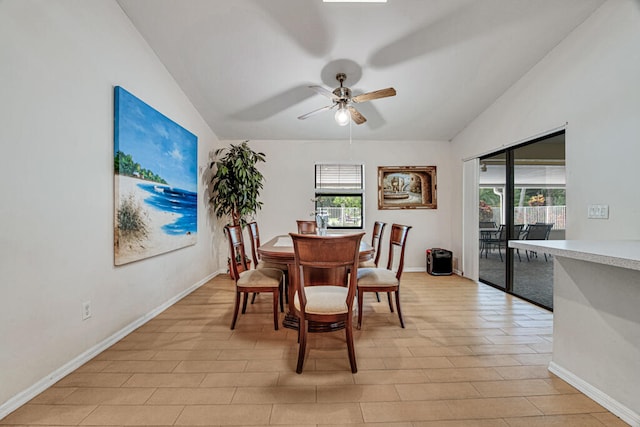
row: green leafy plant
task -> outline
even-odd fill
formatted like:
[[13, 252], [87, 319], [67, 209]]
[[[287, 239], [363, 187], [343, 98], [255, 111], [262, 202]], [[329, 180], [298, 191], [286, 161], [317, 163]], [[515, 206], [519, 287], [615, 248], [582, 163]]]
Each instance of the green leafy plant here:
[[253, 151], [248, 144], [248, 140], [238, 145], [230, 145], [230, 147], [217, 149], [214, 153], [214, 159], [209, 166], [214, 172], [211, 182], [212, 193], [210, 201], [214, 207], [215, 214], [217, 218], [229, 217], [233, 225], [245, 225], [248, 217], [252, 216], [262, 207], [262, 203], [258, 200], [260, 191], [263, 187], [264, 178], [256, 166], [259, 162], [265, 162], [265, 154]]

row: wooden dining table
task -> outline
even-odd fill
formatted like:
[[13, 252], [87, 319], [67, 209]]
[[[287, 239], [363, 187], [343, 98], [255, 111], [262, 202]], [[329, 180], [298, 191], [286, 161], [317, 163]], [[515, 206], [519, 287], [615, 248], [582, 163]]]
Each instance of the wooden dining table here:
[[[267, 263], [283, 264], [287, 266], [289, 283], [287, 312], [283, 321], [283, 326], [292, 329], [298, 330], [299, 319], [295, 316], [293, 308], [296, 283], [292, 283], [294, 277], [295, 261], [295, 256], [292, 239], [289, 235], [278, 235], [263, 244], [257, 249], [261, 260]], [[360, 253], [359, 258], [361, 262], [367, 261], [374, 258], [374, 249], [370, 244], [363, 240], [360, 241]], [[316, 328], [310, 324], [309, 329], [310, 332], [319, 331], [326, 331], [326, 328]], [[343, 325], [336, 325], [332, 329], [340, 329]]]

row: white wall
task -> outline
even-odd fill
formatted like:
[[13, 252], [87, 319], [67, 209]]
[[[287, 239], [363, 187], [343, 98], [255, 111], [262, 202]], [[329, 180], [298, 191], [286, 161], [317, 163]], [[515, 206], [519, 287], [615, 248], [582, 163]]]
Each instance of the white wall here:
[[[453, 251], [460, 251], [462, 243], [462, 159], [491, 151], [568, 123], [566, 130], [567, 187], [567, 239], [640, 239], [640, 200], [637, 196], [639, 177], [637, 163], [640, 153], [640, 0], [609, 0], [508, 91], [452, 141], [452, 171], [455, 204], [453, 208]], [[587, 219], [588, 204], [609, 204], [611, 217], [607, 220]]]
[[[342, 141], [250, 141], [249, 145], [255, 150], [266, 153], [266, 163], [259, 167], [266, 179], [262, 197], [264, 205], [256, 218], [260, 225], [261, 240], [265, 241], [276, 235], [296, 231], [296, 219], [310, 219], [315, 205], [310, 201], [314, 196], [314, 163], [348, 162], [365, 163], [365, 239], [370, 241], [374, 222], [380, 220], [388, 223], [382, 245], [388, 245], [388, 234], [392, 223], [411, 225], [405, 253], [405, 270], [425, 271], [425, 249], [433, 247], [448, 247], [450, 242], [452, 194], [453, 190], [449, 157], [449, 142], [409, 141], [386, 142], [374, 141], [348, 141], [348, 130], [344, 129], [347, 139]], [[377, 166], [410, 166], [437, 166], [437, 209], [387, 210], [378, 210], [377, 189]], [[387, 252], [385, 247], [381, 259], [386, 262]], [[352, 132], [355, 136], [358, 130], [354, 128]]]
[[[198, 214], [198, 243], [194, 246], [116, 268], [113, 262], [113, 85], [120, 85], [198, 136], [200, 169], [206, 166], [209, 151], [220, 143], [114, 1], [49, 1], [5, 0], [0, 3], [0, 79], [2, 86], [0, 140], [0, 181], [3, 187], [0, 212], [0, 418], [18, 402], [26, 389], [46, 385], [50, 374], [60, 370], [96, 345], [202, 281], [218, 269], [215, 250], [218, 245], [207, 216], [207, 198], [201, 196]], [[93, 315], [88, 321], [81, 321], [81, 301], [92, 300]]]

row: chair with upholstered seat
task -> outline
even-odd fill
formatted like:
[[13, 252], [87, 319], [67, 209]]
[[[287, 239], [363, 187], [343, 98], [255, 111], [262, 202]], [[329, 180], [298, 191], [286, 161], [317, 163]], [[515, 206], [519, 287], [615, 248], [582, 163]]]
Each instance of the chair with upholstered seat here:
[[278, 301], [283, 288], [284, 274], [281, 270], [272, 268], [265, 268], [249, 270], [247, 264], [242, 230], [242, 226], [234, 226], [228, 225], [224, 228], [229, 244], [230, 260], [238, 259], [245, 271], [237, 271], [239, 270], [236, 262], [229, 262], [235, 281], [236, 296], [233, 317], [231, 325], [231, 329], [235, 328], [239, 310], [240, 300], [241, 294], [244, 294], [242, 309], [243, 315], [246, 311], [247, 301], [249, 293], [273, 293], [273, 312], [274, 328], [278, 331]]
[[359, 268], [374, 268], [378, 267], [381, 251], [382, 238], [386, 224], [385, 222], [376, 221], [372, 233], [372, 240], [371, 245], [374, 249], [374, 258], [366, 261], [360, 262]]
[[317, 232], [317, 224], [315, 220], [297, 220], [297, 225], [298, 233], [301, 234], [316, 234]]
[[353, 311], [357, 282], [356, 272], [358, 268], [360, 245], [363, 233], [334, 236], [317, 236], [291, 233], [295, 256], [295, 268], [291, 275], [294, 288], [294, 313], [299, 320], [298, 331], [299, 351], [296, 372], [302, 373], [306, 350], [309, 322], [313, 322], [316, 331], [328, 331], [334, 329], [337, 324], [346, 330], [346, 341], [351, 369], [353, 373], [357, 372], [357, 367], [353, 337]]
[[[360, 262], [359, 268], [377, 268], [379, 261], [381, 253], [382, 235], [383, 237], [384, 230], [386, 223], [379, 221], [375, 221], [372, 233], [372, 240], [371, 244], [374, 249], [374, 258], [369, 260]], [[378, 302], [380, 302], [380, 298], [378, 293], [376, 293], [376, 297]]]
[[[358, 269], [357, 275], [358, 323], [358, 328], [361, 328], [363, 313], [363, 297], [365, 292], [386, 292], [388, 296], [390, 311], [394, 311], [391, 299], [391, 293], [395, 293], [396, 308], [402, 329], [405, 327], [402, 315], [400, 301], [400, 281], [404, 265], [404, 255], [408, 232], [413, 227], [405, 225], [392, 224], [389, 243], [389, 251], [387, 264], [387, 268], [364, 268]], [[398, 257], [398, 262], [394, 263], [396, 254]]]
[[[281, 312], [283, 309], [283, 300], [286, 300], [287, 290], [287, 270], [288, 268], [286, 264], [266, 263], [261, 259], [257, 249], [261, 246], [259, 228], [257, 222], [254, 221], [247, 224], [251, 245], [251, 252], [254, 265], [256, 269], [271, 268], [282, 270], [285, 276], [284, 279], [284, 295], [281, 295], [280, 304]], [[254, 294], [251, 302], [254, 303], [257, 294]]]

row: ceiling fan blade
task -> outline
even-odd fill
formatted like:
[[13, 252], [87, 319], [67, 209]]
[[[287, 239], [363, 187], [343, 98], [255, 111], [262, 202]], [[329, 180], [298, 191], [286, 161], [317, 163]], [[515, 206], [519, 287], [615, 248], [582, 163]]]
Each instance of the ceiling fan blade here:
[[357, 110], [353, 107], [349, 105], [348, 109], [350, 113], [352, 120], [358, 125], [362, 124], [366, 122], [366, 118]]
[[339, 101], [341, 99], [331, 91], [321, 86], [313, 85], [315, 86], [308, 86], [313, 90], [317, 92], [317, 93], [335, 101]]
[[355, 96], [351, 100], [352, 102], [359, 103], [367, 101], [386, 97], [395, 96], [396, 92], [394, 88], [390, 87], [385, 89], [378, 90]]
[[305, 114], [298, 117], [298, 119], [303, 120], [309, 117], [319, 113], [323, 111], [329, 110], [335, 107], [338, 104], [331, 104], [333, 105], [328, 105], [324, 107], [318, 109]]

